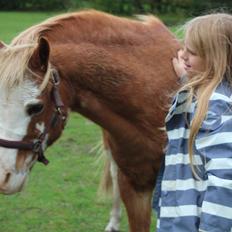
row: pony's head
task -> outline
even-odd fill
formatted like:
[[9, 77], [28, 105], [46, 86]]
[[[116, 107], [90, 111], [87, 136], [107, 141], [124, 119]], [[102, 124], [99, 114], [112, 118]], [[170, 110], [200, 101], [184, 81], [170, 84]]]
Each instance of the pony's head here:
[[62, 109], [62, 102], [59, 95], [58, 85], [59, 83], [57, 72], [50, 67], [49, 60], [49, 44], [46, 39], [42, 38], [35, 44], [8, 46], [0, 42], [0, 192], [6, 194], [11, 194], [21, 190], [31, 169], [37, 160], [46, 164], [48, 160], [42, 155], [45, 148], [59, 137], [64, 125], [67, 109]]

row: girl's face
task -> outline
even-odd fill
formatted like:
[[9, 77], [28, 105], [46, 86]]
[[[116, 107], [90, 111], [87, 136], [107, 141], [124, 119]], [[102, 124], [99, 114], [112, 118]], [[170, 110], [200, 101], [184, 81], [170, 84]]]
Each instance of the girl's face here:
[[188, 77], [192, 77], [197, 74], [201, 72], [205, 71], [205, 60], [197, 54], [194, 50], [190, 45], [190, 43], [188, 43], [188, 37], [186, 37], [183, 52], [181, 56], [181, 57], [184, 61], [184, 68]]

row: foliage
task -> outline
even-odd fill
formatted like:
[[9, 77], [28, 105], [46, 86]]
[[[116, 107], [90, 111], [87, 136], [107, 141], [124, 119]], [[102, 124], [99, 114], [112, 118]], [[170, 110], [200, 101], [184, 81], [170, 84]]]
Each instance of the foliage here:
[[32, 10], [36, 11], [47, 10], [65, 10], [85, 8], [93, 8], [116, 14], [123, 15], [128, 15], [145, 13], [162, 14], [171, 13], [188, 15], [189, 16], [198, 15], [215, 9], [220, 10], [222, 9], [228, 12], [231, 12], [232, 6], [232, 1], [226, 0], [222, 0], [218, 1], [214, 0], [204, 0], [206, 1], [198, 0], [114, 0], [116, 1], [108, 0], [12, 0], [8, 1], [4, 0], [0, 0], [0, 10]]
[[39, 11], [44, 10], [48, 11], [51, 10], [63, 10], [72, 7], [72, 0], [9, 0], [11, 1], [0, 0], [0, 9], [3, 10], [35, 10]]

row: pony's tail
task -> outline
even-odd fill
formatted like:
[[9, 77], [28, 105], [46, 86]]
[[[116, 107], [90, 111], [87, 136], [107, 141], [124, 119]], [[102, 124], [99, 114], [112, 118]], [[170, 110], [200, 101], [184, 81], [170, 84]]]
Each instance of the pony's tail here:
[[98, 198], [102, 199], [110, 197], [112, 194], [112, 185], [111, 166], [111, 150], [108, 141], [108, 136], [107, 132], [103, 130], [102, 133], [103, 131], [102, 141], [94, 148], [95, 152], [97, 149], [98, 159], [98, 163], [100, 163], [104, 165], [102, 174], [98, 188], [97, 194]]
[[104, 159], [104, 166], [103, 171], [97, 193], [99, 198], [107, 198], [112, 195], [112, 179], [110, 170], [111, 162], [109, 157], [108, 156], [107, 152], [105, 152]]

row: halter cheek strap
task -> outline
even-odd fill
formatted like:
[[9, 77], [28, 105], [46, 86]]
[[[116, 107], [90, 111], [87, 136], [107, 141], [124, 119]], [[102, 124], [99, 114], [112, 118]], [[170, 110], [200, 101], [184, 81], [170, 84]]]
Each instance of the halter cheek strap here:
[[45, 128], [44, 132], [40, 134], [38, 138], [34, 139], [34, 141], [16, 141], [0, 139], [0, 146], [5, 148], [14, 149], [26, 150], [31, 151], [38, 156], [38, 161], [43, 163], [43, 164], [47, 165], [49, 162], [45, 156], [44, 155], [43, 143], [45, 140], [46, 136], [50, 129], [54, 128], [59, 120], [61, 120], [64, 126], [67, 118], [67, 114], [63, 109], [64, 105], [60, 95], [59, 88], [60, 80], [58, 72], [55, 70], [53, 70], [52, 75], [52, 82], [53, 86], [51, 91], [52, 101], [54, 102], [55, 108], [54, 112], [47, 127]]

